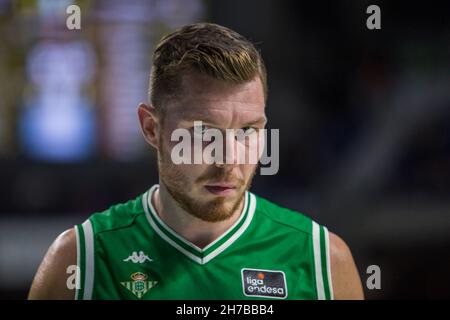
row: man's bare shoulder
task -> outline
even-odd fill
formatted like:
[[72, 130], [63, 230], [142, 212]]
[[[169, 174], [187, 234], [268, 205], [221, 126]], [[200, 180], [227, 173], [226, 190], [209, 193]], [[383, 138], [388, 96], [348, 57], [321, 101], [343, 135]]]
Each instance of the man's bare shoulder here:
[[69, 289], [67, 285], [67, 280], [70, 275], [67, 272], [68, 267], [77, 264], [77, 253], [76, 234], [74, 228], [72, 228], [65, 231], [58, 236], [49, 248], [42, 262], [39, 267], [32, 284], [29, 294], [28, 299], [74, 299], [75, 293], [75, 289]]
[[350, 249], [346, 243], [338, 236], [331, 232], [329, 233], [330, 249], [331, 270], [334, 295], [334, 299], [364, 299], [363, 291], [359, 274]]

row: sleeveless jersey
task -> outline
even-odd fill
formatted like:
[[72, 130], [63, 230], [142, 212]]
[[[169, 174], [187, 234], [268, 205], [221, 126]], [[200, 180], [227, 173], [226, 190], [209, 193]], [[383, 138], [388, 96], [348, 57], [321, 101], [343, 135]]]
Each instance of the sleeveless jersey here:
[[151, 189], [135, 199], [123, 204], [114, 205], [106, 211], [93, 214], [83, 223], [75, 226], [77, 241], [77, 261], [79, 273], [79, 282], [75, 299], [177, 299], [181, 300], [198, 299], [221, 299], [225, 300], [248, 299], [333, 299], [330, 267], [329, 240], [327, 228], [318, 224], [303, 214], [279, 206], [246, 191], [243, 210], [237, 221], [222, 235], [204, 248], [200, 248], [183, 238], [161, 220], [152, 204], [152, 194], [159, 185], [154, 185]]

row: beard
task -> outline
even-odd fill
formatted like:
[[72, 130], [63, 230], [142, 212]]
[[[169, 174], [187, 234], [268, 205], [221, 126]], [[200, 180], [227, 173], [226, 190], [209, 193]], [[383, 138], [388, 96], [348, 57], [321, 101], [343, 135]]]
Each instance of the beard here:
[[235, 177], [230, 171], [225, 168], [221, 168], [211, 165], [211, 172], [196, 179], [192, 188], [193, 190], [196, 186], [202, 186], [202, 183], [210, 181], [232, 182], [236, 185], [237, 195], [232, 197], [216, 197], [211, 200], [205, 200], [198, 197], [194, 197], [189, 194], [189, 178], [185, 175], [181, 165], [176, 165], [171, 162], [170, 155], [166, 157], [163, 150], [159, 150], [158, 155], [158, 164], [160, 179], [172, 197], [184, 211], [203, 221], [210, 222], [217, 222], [226, 220], [232, 216], [245, 199], [245, 192], [250, 188], [252, 180], [256, 171], [256, 166], [253, 170], [247, 182], [243, 179]]

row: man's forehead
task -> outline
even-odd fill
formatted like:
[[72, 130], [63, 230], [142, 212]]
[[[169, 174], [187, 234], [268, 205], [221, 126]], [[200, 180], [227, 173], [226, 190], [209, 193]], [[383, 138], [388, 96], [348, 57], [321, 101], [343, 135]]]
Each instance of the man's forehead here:
[[259, 77], [256, 77], [252, 80], [240, 84], [230, 83], [207, 76], [198, 74], [187, 74], [182, 77], [183, 86], [182, 87], [182, 99], [187, 102], [192, 101], [197, 101], [207, 103], [216, 103], [224, 101], [233, 103], [248, 104], [253, 104], [256, 106], [264, 106], [265, 102], [263, 86]]
[[218, 113], [231, 112], [229, 111], [238, 112], [243, 112], [264, 113], [264, 105], [262, 104], [252, 102], [227, 100], [222, 100], [206, 99], [199, 98], [195, 99], [191, 99], [185, 100], [177, 105], [180, 113], [184, 115], [195, 114], [208, 114], [213, 115]]
[[261, 81], [257, 78], [246, 83], [240, 84], [232, 84], [209, 77], [196, 75], [183, 78], [184, 83], [182, 93], [168, 106], [167, 111], [171, 112], [179, 118], [186, 120], [201, 119], [213, 119], [219, 121], [226, 120], [222, 118], [238, 118], [243, 121], [252, 121], [259, 117], [264, 116], [265, 102]]

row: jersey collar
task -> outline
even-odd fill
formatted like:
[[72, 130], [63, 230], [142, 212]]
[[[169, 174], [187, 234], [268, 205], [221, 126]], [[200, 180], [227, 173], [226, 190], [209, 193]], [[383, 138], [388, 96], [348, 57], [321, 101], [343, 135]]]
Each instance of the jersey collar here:
[[251, 223], [256, 207], [256, 199], [254, 195], [246, 191], [244, 197], [244, 203], [243, 210], [238, 220], [219, 237], [204, 248], [200, 248], [182, 237], [178, 234], [163, 221], [159, 217], [151, 201], [153, 193], [160, 186], [156, 184], [148, 191], [144, 195], [142, 199], [147, 220], [154, 231], [165, 241], [179, 251], [191, 259], [200, 264], [205, 264], [222, 252], [238, 239], [245, 231]]

